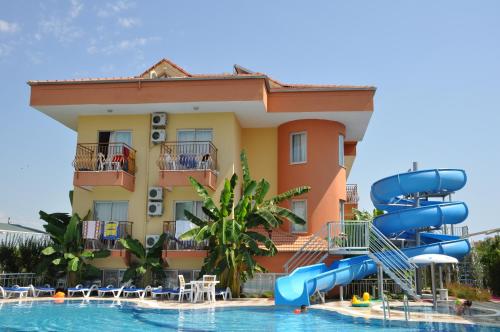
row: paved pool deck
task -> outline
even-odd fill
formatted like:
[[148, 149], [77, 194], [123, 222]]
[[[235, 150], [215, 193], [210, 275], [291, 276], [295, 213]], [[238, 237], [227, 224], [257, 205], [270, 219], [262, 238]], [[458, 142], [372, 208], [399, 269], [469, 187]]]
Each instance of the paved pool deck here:
[[[200, 309], [226, 307], [267, 306], [274, 306], [274, 300], [270, 299], [257, 298], [245, 299], [234, 299], [226, 301], [219, 300], [214, 303], [207, 302], [199, 303], [181, 302], [169, 300], [158, 300], [146, 299], [142, 300], [135, 298], [121, 298], [118, 300], [108, 297], [101, 298], [97, 297], [84, 298], [82, 297], [71, 297], [64, 300], [83, 301], [89, 301], [104, 300], [117, 303], [124, 302], [136, 303], [139, 307], [155, 309]], [[461, 316], [436, 313], [423, 313], [411, 312], [410, 321], [444, 322], [449, 323], [474, 324], [488, 325], [500, 327], [500, 302], [474, 302], [472, 307], [479, 309], [488, 310], [488, 314], [465, 315]], [[352, 307], [350, 301], [329, 301], [324, 304], [314, 304], [309, 308], [313, 308], [334, 311], [346, 315], [371, 319], [384, 319], [383, 309], [381, 303], [374, 301], [370, 307], [364, 308], [358, 308]], [[21, 299], [16, 298], [12, 299], [4, 299], [0, 300], [0, 308], [3, 303], [21, 303], [33, 301], [40, 301], [55, 300], [49, 297], [30, 298], [30, 297]], [[405, 320], [404, 311], [391, 309], [391, 313], [390, 320]], [[399, 301], [391, 301], [389, 306], [394, 307], [403, 306], [403, 303]], [[410, 302], [410, 305], [416, 305], [420, 306], [425, 305], [432, 306], [432, 304], [423, 302]]]

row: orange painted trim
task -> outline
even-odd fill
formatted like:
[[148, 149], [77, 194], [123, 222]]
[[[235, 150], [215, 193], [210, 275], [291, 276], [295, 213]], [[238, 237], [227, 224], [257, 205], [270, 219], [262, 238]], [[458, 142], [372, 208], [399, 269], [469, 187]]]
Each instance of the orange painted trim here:
[[160, 170], [159, 183], [161, 187], [169, 188], [179, 186], [191, 186], [191, 183], [189, 181], [189, 177], [193, 177], [195, 179], [200, 183], [205, 186], [211, 188], [209, 189], [215, 190], [217, 181], [217, 175], [213, 172], [209, 170]]
[[344, 155], [352, 156], [356, 156], [356, 152], [357, 142], [345, 142], [344, 145]]
[[218, 80], [195, 80], [161, 81], [119, 82], [92, 83], [56, 84], [31, 85], [30, 106], [69, 105], [92, 104], [126, 104], [159, 103], [226, 101], [258, 101], [263, 99], [263, 87], [266, 81], [262, 78], [260, 79]]
[[73, 184], [74, 186], [81, 187], [85, 189], [89, 187], [100, 186], [118, 186], [122, 187], [127, 190], [133, 192], [135, 187], [135, 176], [132, 175], [124, 171], [77, 171], [74, 173]]
[[165, 261], [168, 258], [172, 259], [179, 258], [205, 258], [207, 255], [208, 251], [206, 250], [162, 250], [162, 257]]
[[117, 258], [122, 258], [123, 260], [126, 265], [129, 265], [131, 256], [130, 252], [124, 249], [111, 249], [110, 252], [110, 256], [108, 257]]
[[268, 96], [268, 112], [323, 112], [358, 111], [373, 111], [374, 107], [373, 102], [374, 90], [342, 90], [338, 91], [308, 91], [286, 92], [271, 92]]

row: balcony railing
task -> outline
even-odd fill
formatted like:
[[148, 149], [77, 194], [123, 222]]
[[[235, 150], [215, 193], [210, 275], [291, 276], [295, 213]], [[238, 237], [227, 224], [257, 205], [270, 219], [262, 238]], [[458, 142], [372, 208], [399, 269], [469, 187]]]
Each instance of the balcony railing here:
[[163, 221], [163, 232], [167, 234], [167, 239], [164, 245], [164, 250], [206, 250], [208, 247], [208, 242], [205, 241], [198, 243], [194, 240], [179, 240], [180, 233], [176, 235], [176, 221]]
[[161, 146], [160, 156], [157, 163], [161, 171], [192, 170], [206, 170], [217, 171], [217, 149], [210, 141], [190, 142], [177, 142], [164, 142]]
[[120, 244], [119, 239], [125, 238], [132, 233], [133, 222], [129, 221], [84, 221], [82, 228], [82, 236], [85, 241], [85, 248], [95, 250], [103, 249], [114, 250], [124, 250], [123, 246]]
[[124, 171], [132, 175], [135, 175], [135, 157], [136, 151], [126, 144], [124, 143], [77, 143], [76, 155], [73, 164], [75, 171]]
[[347, 184], [346, 187], [346, 196], [347, 200], [346, 203], [351, 204], [357, 204], [359, 200], [357, 184]]

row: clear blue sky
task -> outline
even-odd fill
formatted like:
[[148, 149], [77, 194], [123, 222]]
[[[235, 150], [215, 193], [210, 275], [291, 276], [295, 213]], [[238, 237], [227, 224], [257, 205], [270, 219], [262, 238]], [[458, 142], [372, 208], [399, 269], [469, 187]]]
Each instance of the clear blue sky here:
[[466, 188], [455, 197], [468, 203], [470, 216], [467, 222], [474, 231], [497, 226], [500, 183], [500, 105], [500, 1], [296, 1], [146, 1], [0, 1], [0, 152], [0, 222], [5, 222], [8, 215], [16, 222], [32, 225], [38, 223], [38, 210], [70, 211], [67, 194], [72, 182], [72, 161], [75, 149], [76, 133], [29, 107], [29, 90], [26, 80], [136, 75], [163, 57], [167, 57], [193, 73], [230, 72], [234, 63], [265, 73], [281, 81], [293, 83], [324, 83], [374, 85], [378, 87], [375, 99], [375, 111], [364, 140], [358, 146], [358, 156], [348, 182], [359, 184], [362, 208], [371, 209], [369, 190], [371, 183], [382, 177], [408, 170], [413, 160], [419, 161], [421, 168], [451, 167], [465, 169], [470, 177]]

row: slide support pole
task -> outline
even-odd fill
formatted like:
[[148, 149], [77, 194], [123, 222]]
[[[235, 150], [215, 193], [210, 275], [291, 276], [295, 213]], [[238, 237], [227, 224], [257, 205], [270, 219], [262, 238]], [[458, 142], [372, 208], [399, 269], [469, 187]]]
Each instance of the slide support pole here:
[[383, 269], [382, 265], [378, 264], [377, 266], [378, 274], [378, 281], [379, 295], [379, 299], [383, 300], [384, 293], [383, 292]]

